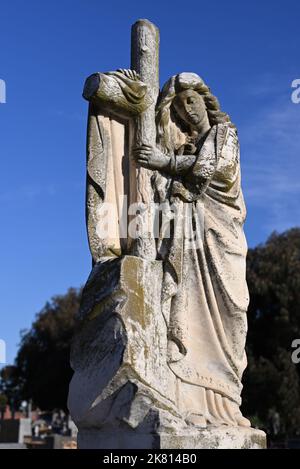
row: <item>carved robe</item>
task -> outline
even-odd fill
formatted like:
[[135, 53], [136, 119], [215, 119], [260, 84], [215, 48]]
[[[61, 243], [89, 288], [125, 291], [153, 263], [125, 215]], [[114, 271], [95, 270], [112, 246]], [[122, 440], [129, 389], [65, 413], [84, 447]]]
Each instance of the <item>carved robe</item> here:
[[[159, 251], [165, 265], [164, 281], [162, 298], [164, 315], [168, 325], [170, 344], [169, 365], [173, 372], [184, 382], [200, 386], [226, 397], [240, 405], [241, 378], [246, 365], [245, 344], [247, 325], [246, 313], [248, 304], [248, 293], [246, 281], [246, 256], [247, 248], [243, 228], [245, 216], [245, 207], [241, 188], [239, 146], [236, 130], [231, 124], [219, 124], [212, 127], [198, 151], [198, 156], [194, 165], [184, 177], [176, 176], [170, 180], [157, 173], [155, 183], [159, 199], [164, 201], [174, 208], [176, 213], [174, 227], [169, 241], [162, 232]], [[180, 165], [180, 155], [177, 159]]]
[[136, 169], [133, 160], [129, 158], [129, 141], [132, 137], [132, 120], [148, 108], [152, 101], [147, 92], [147, 86], [136, 77], [129, 78], [121, 70], [116, 72], [98, 73], [91, 75], [86, 81], [83, 96], [90, 101], [89, 110], [87, 140], [87, 178], [86, 211], [87, 228], [90, 248], [94, 263], [98, 262], [105, 256], [114, 256], [126, 253], [128, 245], [127, 232], [127, 219], [128, 205], [136, 200]]

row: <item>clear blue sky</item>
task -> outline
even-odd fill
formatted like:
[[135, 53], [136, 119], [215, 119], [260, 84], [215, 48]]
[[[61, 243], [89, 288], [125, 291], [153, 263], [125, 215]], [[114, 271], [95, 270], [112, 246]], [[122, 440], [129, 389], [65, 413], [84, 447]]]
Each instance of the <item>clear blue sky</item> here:
[[264, 241], [273, 230], [281, 231], [300, 224], [300, 179], [300, 106], [291, 102], [291, 82], [300, 76], [300, 35], [299, 30], [300, 0], [256, 0], [174, 1], [26, 0], [2, 0], [0, 8], [0, 43], [1, 47], [0, 76], [7, 83], [7, 104], [0, 104], [0, 129], [1, 172], [0, 200], [2, 227], [0, 235], [1, 266], [0, 293], [0, 338], [6, 340], [8, 362], [14, 358], [20, 330], [29, 327], [35, 315], [52, 295], [65, 292], [69, 286], [79, 286], [85, 282], [90, 268], [90, 258], [86, 238], [84, 216], [85, 144], [87, 104], [81, 97], [83, 83], [86, 77], [96, 71], [105, 71], [129, 67], [131, 25], [137, 18], [148, 18], [159, 26], [161, 33], [161, 82], [179, 71], [194, 71], [204, 78], [218, 97], [224, 110], [229, 113], [239, 129], [242, 153], [243, 184], [248, 210], [246, 231], [250, 247]]

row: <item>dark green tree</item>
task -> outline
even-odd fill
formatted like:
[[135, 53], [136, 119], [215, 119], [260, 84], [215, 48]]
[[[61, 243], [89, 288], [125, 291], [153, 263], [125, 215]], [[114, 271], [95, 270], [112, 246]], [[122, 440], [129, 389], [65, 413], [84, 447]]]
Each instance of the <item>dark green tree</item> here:
[[30, 330], [22, 334], [20, 347], [16, 360], [16, 365], [18, 372], [22, 398], [27, 400], [32, 399], [33, 403], [43, 410], [51, 410], [55, 408], [66, 409], [68, 388], [72, 373], [69, 363], [70, 346], [75, 326], [75, 315], [79, 308], [81, 292], [72, 288], [64, 295], [54, 296], [37, 316]]
[[294, 228], [282, 234], [273, 233], [266, 243], [249, 250], [247, 268], [247, 277], [250, 294], [250, 303], [248, 313], [249, 332], [247, 342], [248, 359], [249, 365], [244, 378], [244, 411], [247, 415], [252, 416], [263, 422], [265, 429], [271, 428], [268, 421], [271, 411], [276, 411], [280, 414], [281, 431], [287, 435], [294, 435], [298, 433], [300, 428], [300, 411], [299, 366], [293, 363], [291, 357], [293, 350], [291, 346], [293, 340], [300, 337], [300, 229]]
[[6, 395], [4, 394], [0, 394], [0, 418], [3, 419], [4, 417], [4, 415], [8, 401], [8, 399]]
[[22, 399], [21, 386], [21, 382], [19, 374], [19, 371], [16, 366], [12, 365], [8, 365], [1, 369], [0, 374], [0, 391], [6, 398], [11, 411], [12, 417], [13, 419], [16, 410], [17, 410], [20, 404]]

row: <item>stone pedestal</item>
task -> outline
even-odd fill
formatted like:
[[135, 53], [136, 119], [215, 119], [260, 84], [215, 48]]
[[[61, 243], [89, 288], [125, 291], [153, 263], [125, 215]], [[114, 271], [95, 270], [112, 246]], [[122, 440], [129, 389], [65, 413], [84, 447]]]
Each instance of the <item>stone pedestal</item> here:
[[210, 427], [192, 431], [188, 430], [184, 433], [177, 434], [173, 432], [168, 433], [158, 431], [151, 433], [140, 433], [124, 431], [102, 433], [97, 430], [86, 430], [80, 433], [78, 441], [79, 448], [102, 449], [178, 449], [266, 449], [266, 434], [260, 430], [237, 427], [223, 427]]
[[265, 446], [265, 434], [257, 430], [238, 427], [210, 427], [202, 429], [187, 424], [179, 413], [176, 398], [176, 378], [167, 365], [167, 326], [161, 310], [161, 301], [162, 263], [158, 261], [148, 261], [132, 256], [125, 256], [104, 261], [95, 265], [84, 289], [78, 321], [78, 327], [74, 340], [71, 355], [71, 363], [74, 373], [70, 386], [68, 405], [72, 417], [78, 428], [78, 445], [80, 449], [89, 448], [110, 449], [123, 448], [169, 448], [173, 449], [188, 448], [261, 448]]

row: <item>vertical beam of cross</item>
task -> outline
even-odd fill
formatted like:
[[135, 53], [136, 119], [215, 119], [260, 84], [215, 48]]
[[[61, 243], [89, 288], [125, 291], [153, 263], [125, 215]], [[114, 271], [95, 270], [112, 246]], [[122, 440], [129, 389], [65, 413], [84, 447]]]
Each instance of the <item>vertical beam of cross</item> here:
[[[141, 19], [136, 22], [132, 27], [131, 40], [131, 68], [139, 74], [142, 81], [147, 84], [152, 103], [149, 108], [135, 119], [134, 126], [133, 146], [138, 146], [145, 144], [155, 146], [156, 142], [155, 107], [159, 91], [159, 31], [157, 27], [147, 20]], [[135, 168], [131, 173], [130, 178], [131, 194], [137, 203], [145, 204], [145, 210], [142, 217], [141, 224], [150, 223], [153, 206], [151, 207], [153, 200], [153, 192], [150, 179], [153, 172], [143, 168]], [[146, 259], [155, 259], [156, 255], [155, 242], [152, 232], [148, 232], [134, 242], [134, 254]]]

